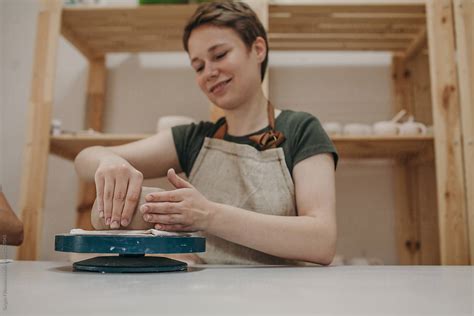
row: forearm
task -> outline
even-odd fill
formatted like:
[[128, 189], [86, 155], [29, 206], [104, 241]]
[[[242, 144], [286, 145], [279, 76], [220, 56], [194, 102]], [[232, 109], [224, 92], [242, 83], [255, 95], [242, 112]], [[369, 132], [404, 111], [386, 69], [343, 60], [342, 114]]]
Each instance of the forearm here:
[[306, 261], [323, 264], [330, 264], [335, 253], [336, 235], [335, 225], [311, 216], [279, 216], [262, 214], [223, 204], [211, 203], [210, 220], [206, 230], [210, 233], [224, 239], [276, 256], [291, 259]]
[[87, 181], [94, 181], [95, 173], [102, 159], [107, 158], [112, 158], [121, 159], [125, 162], [126, 160], [122, 158], [109, 149], [105, 147], [99, 146], [94, 146], [85, 149], [80, 152], [75, 159], [75, 165], [76, 171], [80, 178]]

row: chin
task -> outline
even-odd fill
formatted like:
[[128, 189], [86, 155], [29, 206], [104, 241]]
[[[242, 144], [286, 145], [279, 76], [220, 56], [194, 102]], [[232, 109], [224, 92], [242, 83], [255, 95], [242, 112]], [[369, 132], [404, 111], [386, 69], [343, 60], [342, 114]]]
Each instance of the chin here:
[[223, 110], [229, 110], [235, 108], [238, 103], [236, 100], [230, 100], [231, 99], [226, 97], [219, 99], [218, 100], [209, 98], [212, 104]]

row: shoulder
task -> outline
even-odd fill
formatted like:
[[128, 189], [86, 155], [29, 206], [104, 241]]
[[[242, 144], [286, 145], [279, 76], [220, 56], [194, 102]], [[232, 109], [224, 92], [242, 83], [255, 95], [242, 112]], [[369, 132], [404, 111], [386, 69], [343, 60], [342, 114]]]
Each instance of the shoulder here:
[[198, 122], [189, 124], [176, 126], [172, 128], [172, 132], [174, 137], [178, 137], [179, 138], [183, 137], [187, 139], [194, 138], [200, 138], [209, 137], [213, 135], [217, 128], [222, 124], [224, 119], [222, 118], [217, 121], [218, 122], [202, 121]]
[[310, 113], [302, 111], [284, 110], [280, 113], [281, 118], [289, 124], [291, 124], [295, 126], [305, 123], [314, 121], [319, 123], [319, 119], [317, 117]]
[[190, 171], [206, 137], [212, 137], [218, 127], [224, 122], [222, 118], [215, 123], [207, 121], [176, 126], [172, 128], [173, 139], [180, 164], [183, 171], [189, 176]]
[[314, 132], [322, 132], [324, 131], [318, 118], [312, 114], [305, 112], [301, 111], [283, 110], [278, 118], [280, 118], [280, 126], [277, 126], [277, 128], [281, 126], [283, 130], [291, 131], [292, 134], [299, 134], [303, 132], [308, 129]]
[[335, 164], [337, 164], [338, 157], [336, 149], [334, 145], [322, 126], [318, 118], [310, 113], [300, 111], [284, 110], [280, 115], [281, 117], [280, 122], [276, 127], [277, 129], [284, 133], [288, 140], [287, 146], [293, 167], [299, 162], [311, 156], [322, 153], [333, 153]]

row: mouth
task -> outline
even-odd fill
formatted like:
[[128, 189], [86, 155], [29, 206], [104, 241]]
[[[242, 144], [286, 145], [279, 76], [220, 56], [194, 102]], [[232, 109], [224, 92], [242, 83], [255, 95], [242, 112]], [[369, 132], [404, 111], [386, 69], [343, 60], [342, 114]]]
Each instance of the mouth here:
[[223, 81], [220, 82], [211, 87], [211, 89], [209, 91], [212, 93], [214, 93], [222, 91], [232, 79], [231, 77], [230, 79]]

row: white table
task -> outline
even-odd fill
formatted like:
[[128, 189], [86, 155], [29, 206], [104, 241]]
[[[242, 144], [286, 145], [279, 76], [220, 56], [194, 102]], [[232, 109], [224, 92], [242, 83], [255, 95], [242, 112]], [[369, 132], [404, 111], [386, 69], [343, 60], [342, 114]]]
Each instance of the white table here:
[[[15, 262], [0, 266], [0, 289], [2, 293], [0, 305], [0, 315], [209, 315], [313, 315], [317, 314], [332, 315], [473, 315], [474, 305], [473, 291], [474, 283], [474, 267], [406, 266], [351, 266], [329, 267], [259, 267], [237, 266], [196, 266], [188, 272], [145, 274], [102, 274], [83, 272], [73, 272], [69, 262]], [[5, 273], [7, 277], [7, 291], [4, 293]], [[7, 299], [7, 310], [1, 310]]]

